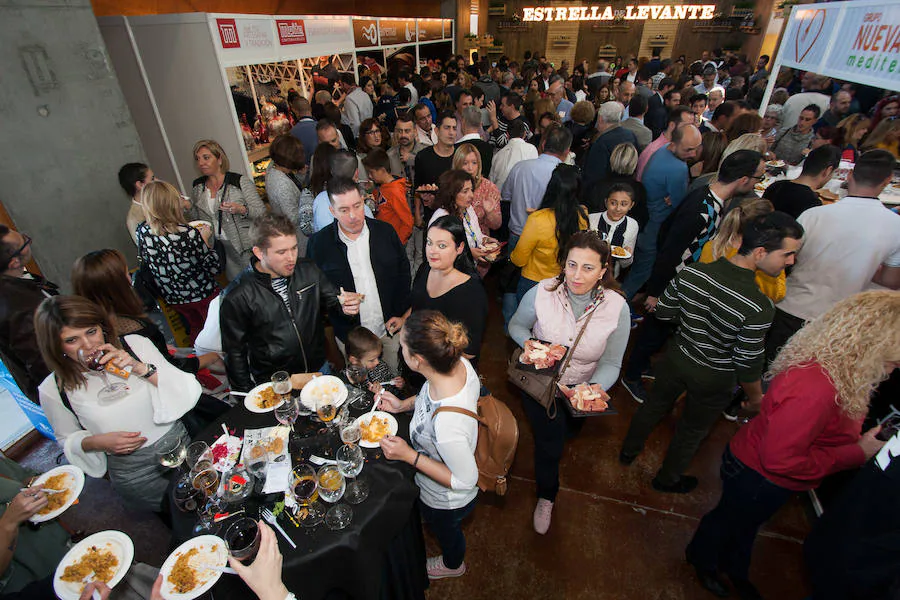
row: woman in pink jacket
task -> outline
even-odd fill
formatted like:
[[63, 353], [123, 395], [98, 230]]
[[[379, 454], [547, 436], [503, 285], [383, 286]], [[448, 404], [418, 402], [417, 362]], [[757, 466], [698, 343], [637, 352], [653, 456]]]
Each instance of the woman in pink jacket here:
[[[600, 238], [596, 231], [580, 231], [570, 237], [558, 277], [543, 280], [525, 294], [509, 325], [509, 335], [523, 348], [527, 339], [538, 339], [571, 348], [582, 327], [586, 327], [568, 366], [559, 379], [560, 383], [570, 387], [582, 383], [598, 384], [607, 391], [618, 379], [630, 329], [629, 309], [614, 280], [610, 266], [610, 246]], [[583, 421], [569, 415], [561, 406], [553, 417], [534, 399], [525, 395], [522, 404], [532, 426], [535, 443], [535, 473], [538, 497], [533, 520], [535, 531], [543, 535], [549, 528], [554, 503], [559, 486], [559, 464], [566, 438], [580, 429]]]

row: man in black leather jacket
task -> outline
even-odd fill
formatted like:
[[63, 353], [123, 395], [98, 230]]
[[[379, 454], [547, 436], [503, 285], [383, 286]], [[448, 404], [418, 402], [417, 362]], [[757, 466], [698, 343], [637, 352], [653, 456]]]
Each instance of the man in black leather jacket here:
[[0, 299], [0, 355], [22, 392], [38, 403], [37, 387], [50, 372], [46, 366], [38, 348], [33, 325], [33, 314], [40, 303], [46, 298], [59, 293], [57, 286], [41, 277], [27, 272], [24, 268], [31, 259], [31, 238], [5, 226], [0, 224]]
[[[220, 310], [220, 326], [227, 373], [232, 390], [246, 392], [256, 385], [268, 381], [274, 372], [284, 370], [292, 374], [320, 371], [325, 363], [325, 339], [322, 309], [339, 308], [338, 291], [311, 260], [298, 257], [298, 244], [294, 225], [285, 216], [268, 214], [255, 221], [251, 233], [254, 246], [250, 265], [224, 290]], [[342, 310], [351, 313], [359, 308], [348, 303]]]

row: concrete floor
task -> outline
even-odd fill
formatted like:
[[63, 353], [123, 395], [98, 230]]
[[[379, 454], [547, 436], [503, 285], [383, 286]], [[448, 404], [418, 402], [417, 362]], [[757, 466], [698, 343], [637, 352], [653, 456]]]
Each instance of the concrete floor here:
[[[460, 598], [468, 600], [511, 598], [533, 599], [686, 600], [714, 598], [696, 583], [692, 569], [684, 562], [684, 550], [701, 516], [716, 504], [720, 490], [718, 470], [721, 453], [738, 426], [721, 419], [703, 445], [689, 472], [699, 477], [701, 485], [689, 495], [660, 494], [649, 486], [673, 432], [674, 416], [652, 435], [643, 454], [627, 469], [617, 462], [619, 446], [637, 405], [625, 391], [615, 386], [611, 395], [620, 415], [590, 418], [577, 438], [568, 443], [561, 466], [561, 487], [549, 533], [542, 537], [532, 530], [532, 514], [535, 502], [532, 434], [517, 391], [505, 382], [506, 359], [512, 347], [503, 333], [498, 305], [494, 302], [479, 366], [489, 390], [511, 407], [520, 424], [520, 441], [507, 497], [482, 496], [472, 516], [465, 522], [468, 573], [462, 577], [433, 582], [427, 594], [429, 600]], [[751, 576], [766, 599], [797, 600], [808, 596], [800, 545], [809, 528], [805, 498], [795, 497], [764, 529], [756, 542]], [[89, 478], [80, 503], [65, 515], [71, 525], [89, 532], [112, 528], [124, 530], [135, 542], [136, 560], [159, 566], [168, 552], [168, 532], [154, 515], [130, 512], [112, 492], [107, 481]], [[41, 472], [54, 465], [59, 448], [48, 442], [39, 447], [23, 462]], [[432, 539], [427, 536], [429, 555], [439, 553]]]

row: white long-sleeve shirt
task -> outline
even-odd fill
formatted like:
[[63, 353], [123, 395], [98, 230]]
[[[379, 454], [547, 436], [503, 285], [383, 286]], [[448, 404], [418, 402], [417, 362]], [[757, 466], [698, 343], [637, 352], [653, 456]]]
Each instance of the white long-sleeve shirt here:
[[370, 97], [360, 88], [356, 87], [350, 92], [345, 100], [341, 120], [350, 127], [355, 136], [359, 136], [359, 129], [362, 122], [367, 119], [373, 117], [373, 104]]
[[[163, 357], [149, 339], [138, 335], [127, 335], [125, 340], [143, 363], [156, 365], [158, 372], [158, 387], [133, 374], [126, 382], [131, 391], [122, 398], [101, 406], [98, 400], [98, 393], [105, 383], [99, 374], [87, 373], [87, 385], [67, 392], [68, 399], [78, 418], [63, 405], [53, 372], [38, 386], [40, 402], [59, 442], [63, 443], [66, 456], [70, 463], [79, 467], [89, 476], [101, 478], [107, 471], [106, 452], [85, 452], [82, 447], [82, 440], [93, 435], [122, 431], [138, 432], [147, 439], [145, 445], [153, 444], [169, 431], [179, 418], [195, 406], [201, 394], [201, 386], [195, 377], [176, 368]], [[122, 380], [113, 375], [107, 374], [111, 382]]]
[[536, 159], [538, 156], [537, 148], [532, 144], [521, 138], [511, 138], [508, 143], [494, 154], [489, 179], [495, 184], [498, 189], [502, 190], [504, 183], [513, 167], [519, 162], [523, 160]]

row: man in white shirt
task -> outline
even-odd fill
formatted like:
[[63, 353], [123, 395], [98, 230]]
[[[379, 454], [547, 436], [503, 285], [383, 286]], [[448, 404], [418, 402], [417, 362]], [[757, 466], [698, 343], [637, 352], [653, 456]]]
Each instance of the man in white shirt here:
[[[522, 160], [536, 159], [538, 155], [537, 148], [525, 140], [527, 129], [525, 123], [519, 119], [511, 122], [508, 129], [509, 139], [506, 145], [495, 153], [489, 178], [501, 191], [504, 183], [513, 167]], [[508, 209], [509, 204], [505, 203]]]
[[412, 82], [411, 74], [405, 70], [401, 70], [398, 74], [398, 82], [401, 87], [404, 87], [410, 91], [411, 97], [411, 105], [416, 105], [419, 101], [419, 94]]
[[828, 110], [831, 100], [830, 90], [831, 82], [830, 78], [810, 72], [806, 72], [801, 79], [803, 91], [790, 97], [784, 105], [782, 116], [782, 122], [785, 128], [795, 126], [803, 109], [811, 104], [819, 106], [821, 114]]
[[900, 215], [888, 210], [877, 198], [891, 179], [895, 160], [888, 151], [872, 150], [860, 156], [848, 178], [849, 195], [834, 204], [811, 208], [801, 214], [797, 221], [805, 228], [804, 245], [798, 256], [796, 265], [787, 280], [786, 296], [778, 305], [767, 343], [767, 358], [772, 359], [788, 339], [807, 322], [823, 314], [839, 301], [869, 288], [874, 284], [895, 290], [900, 289]]
[[341, 302], [359, 301], [359, 316], [350, 316], [334, 307], [328, 312], [342, 351], [349, 330], [358, 325], [366, 327], [383, 341], [383, 360], [396, 372], [398, 364], [399, 341], [393, 336], [402, 328], [403, 317], [410, 306], [411, 273], [405, 249], [391, 224], [365, 217], [363, 199], [358, 186], [352, 179], [334, 178], [328, 182], [327, 190], [334, 222], [309, 239], [307, 254], [335, 286], [342, 290]]
[[437, 134], [435, 126], [432, 120], [430, 109], [425, 104], [416, 104], [412, 111], [414, 116], [416, 132], [416, 141], [424, 147], [436, 145], [437, 141]]
[[709, 92], [707, 110], [703, 113], [703, 118], [708, 121], [712, 119], [716, 108], [724, 102], [725, 92], [725, 88], [717, 85], [712, 88]]
[[372, 118], [373, 112], [373, 106], [371, 98], [360, 88], [357, 85], [351, 73], [341, 73], [341, 86], [342, 90], [347, 96], [344, 102], [341, 121], [350, 127], [354, 135], [358, 135], [361, 123], [367, 119]]

